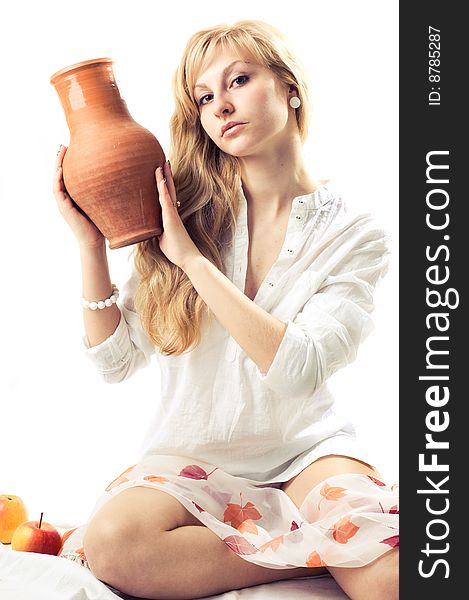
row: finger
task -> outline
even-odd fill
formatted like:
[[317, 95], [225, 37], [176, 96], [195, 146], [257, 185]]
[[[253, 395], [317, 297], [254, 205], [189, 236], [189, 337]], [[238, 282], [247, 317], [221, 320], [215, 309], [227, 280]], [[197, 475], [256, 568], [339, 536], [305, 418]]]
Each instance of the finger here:
[[53, 190], [54, 194], [58, 194], [65, 195], [66, 193], [65, 186], [63, 180], [63, 170], [60, 164], [56, 169], [54, 174], [53, 181]]
[[57, 153], [56, 162], [56, 168], [57, 168], [62, 165], [65, 154], [67, 150], [67, 147], [63, 145], [60, 145], [60, 147]]
[[167, 185], [173, 204], [173, 205], [177, 205], [177, 200], [176, 191], [173, 178], [170, 164], [168, 159], [164, 164], [164, 173], [166, 180]]
[[61, 145], [57, 154], [55, 165], [54, 181], [59, 181], [59, 183], [62, 179], [63, 161], [63, 159], [65, 154], [66, 148], [62, 145]]
[[159, 166], [156, 171], [156, 177], [159, 195], [159, 199], [163, 210], [169, 210], [167, 211], [176, 210], [173, 202], [168, 188], [167, 181], [163, 175], [163, 169]]
[[63, 181], [63, 171], [62, 166], [58, 166], [56, 170], [54, 175], [53, 182], [53, 193], [61, 199], [69, 198], [65, 185]]
[[67, 201], [67, 204], [72, 202], [70, 197], [65, 187], [63, 179], [63, 160], [67, 149], [65, 146], [61, 145], [57, 154], [56, 161], [56, 168], [54, 173], [53, 182], [53, 192], [58, 202], [59, 201]]

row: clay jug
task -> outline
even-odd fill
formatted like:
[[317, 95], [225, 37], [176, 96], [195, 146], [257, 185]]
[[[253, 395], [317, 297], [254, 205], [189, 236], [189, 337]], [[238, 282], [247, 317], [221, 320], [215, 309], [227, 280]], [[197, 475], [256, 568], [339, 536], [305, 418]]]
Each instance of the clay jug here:
[[70, 143], [63, 161], [63, 178], [66, 189], [75, 202], [94, 223], [108, 240], [110, 249], [119, 248], [162, 234], [161, 210], [155, 178], [155, 170], [165, 162], [165, 155], [156, 137], [132, 118], [117, 86], [113, 71], [113, 60], [109, 58], [99, 58], [81, 62], [65, 68], [52, 75], [50, 82], [55, 88], [60, 98], [70, 132]]

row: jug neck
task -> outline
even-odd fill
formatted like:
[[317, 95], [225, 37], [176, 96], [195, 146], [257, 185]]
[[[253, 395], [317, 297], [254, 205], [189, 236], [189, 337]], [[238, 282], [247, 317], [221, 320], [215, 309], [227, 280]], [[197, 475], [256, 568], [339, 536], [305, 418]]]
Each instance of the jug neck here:
[[75, 69], [65, 72], [54, 80], [53, 84], [58, 94], [64, 110], [67, 123], [71, 133], [83, 118], [86, 111], [86, 122], [96, 122], [117, 117], [132, 119], [126, 104], [122, 98], [116, 83], [111, 63], [98, 63], [88, 65], [79, 69]]

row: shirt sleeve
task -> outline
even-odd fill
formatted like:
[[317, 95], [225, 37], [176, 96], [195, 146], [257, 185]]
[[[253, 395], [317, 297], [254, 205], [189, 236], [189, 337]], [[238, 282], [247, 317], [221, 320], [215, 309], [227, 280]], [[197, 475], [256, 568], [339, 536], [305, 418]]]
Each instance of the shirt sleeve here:
[[86, 336], [82, 337], [85, 347], [85, 353], [92, 362], [104, 380], [109, 383], [117, 383], [127, 379], [139, 369], [149, 364], [152, 354], [155, 350], [155, 347], [146, 335], [140, 322], [140, 318], [135, 309], [133, 301], [133, 296], [137, 283], [137, 276], [134, 272], [123, 288], [122, 301], [118, 300], [118, 305], [121, 311], [121, 317], [118, 325], [114, 333], [98, 345], [91, 347]]
[[[257, 367], [257, 376], [272, 390], [297, 397], [305, 395], [309, 396], [335, 372], [355, 360], [359, 346], [368, 336], [373, 329], [371, 314], [374, 309], [373, 293], [378, 281], [388, 272], [390, 239], [383, 230], [362, 225], [343, 232], [324, 252], [324, 256], [313, 263], [312, 268], [304, 274], [303, 282], [321, 282], [294, 317], [287, 320], [287, 327], [274, 359], [267, 372], [263, 374]], [[322, 262], [322, 273], [317, 272]]]

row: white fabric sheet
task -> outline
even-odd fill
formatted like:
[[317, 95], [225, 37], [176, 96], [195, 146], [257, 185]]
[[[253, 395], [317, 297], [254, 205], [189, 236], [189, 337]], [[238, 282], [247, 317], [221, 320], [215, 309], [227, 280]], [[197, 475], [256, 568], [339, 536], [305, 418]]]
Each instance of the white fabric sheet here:
[[[90, 571], [78, 564], [59, 557], [40, 554], [12, 551], [9, 546], [0, 544], [0, 600], [120, 600], [122, 597], [115, 594], [106, 586], [94, 577]], [[315, 578], [300, 578], [260, 585], [224, 593], [220, 595], [210, 596], [207, 600], [344, 600], [348, 598], [329, 575]]]

